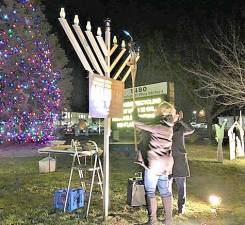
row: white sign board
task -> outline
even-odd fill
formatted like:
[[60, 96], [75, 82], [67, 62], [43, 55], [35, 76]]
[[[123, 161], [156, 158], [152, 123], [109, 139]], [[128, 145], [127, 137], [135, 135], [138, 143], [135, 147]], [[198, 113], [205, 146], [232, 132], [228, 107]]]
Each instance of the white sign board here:
[[94, 118], [122, 117], [123, 112], [123, 106], [124, 86], [124, 82], [105, 77], [100, 75], [90, 74], [89, 77], [89, 115]]
[[[167, 95], [167, 82], [163, 82], [159, 83], [155, 83], [155, 84], [141, 86], [135, 87], [135, 98], [147, 97], [159, 95]], [[125, 89], [124, 98], [125, 99], [132, 99], [132, 88], [127, 88], [129, 89]]]

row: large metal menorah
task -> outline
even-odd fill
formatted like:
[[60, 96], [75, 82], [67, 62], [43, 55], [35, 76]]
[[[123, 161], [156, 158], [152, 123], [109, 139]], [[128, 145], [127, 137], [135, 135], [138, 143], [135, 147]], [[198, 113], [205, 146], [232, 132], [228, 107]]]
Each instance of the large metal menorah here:
[[[91, 31], [91, 25], [89, 21], [87, 23], [85, 32], [83, 32], [79, 25], [79, 20], [77, 15], [75, 15], [73, 27], [78, 38], [80, 42], [80, 45], [77, 40], [65, 17], [65, 12], [63, 7], [60, 12], [60, 16], [59, 20], [64, 30], [79, 58], [84, 68], [91, 73], [96, 73], [102, 76], [110, 78], [111, 77], [116, 80], [120, 77], [123, 82], [127, 79], [130, 74], [134, 75], [133, 80], [134, 82], [136, 71], [136, 64], [139, 59], [139, 54], [132, 49], [128, 53], [126, 50], [126, 46], [125, 41], [122, 40], [121, 49], [116, 55], [115, 51], [118, 47], [117, 40], [116, 36], [113, 37], [112, 44], [111, 48], [111, 32], [110, 21], [109, 19], [105, 20], [105, 38], [102, 37], [102, 32], [100, 27], [98, 27], [96, 37]], [[109, 195], [109, 139], [111, 128], [111, 118], [106, 118], [104, 121], [104, 156], [103, 171], [104, 175], [103, 192], [103, 199], [104, 219], [106, 220], [108, 217]], [[111, 64], [111, 57], [114, 52], [114, 59]], [[82, 49], [80, 46], [81, 43]]]

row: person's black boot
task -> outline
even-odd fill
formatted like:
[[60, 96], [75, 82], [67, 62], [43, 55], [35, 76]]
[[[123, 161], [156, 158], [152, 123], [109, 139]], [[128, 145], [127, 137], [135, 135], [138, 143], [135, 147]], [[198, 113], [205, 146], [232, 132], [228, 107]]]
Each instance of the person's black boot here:
[[178, 214], [184, 214], [185, 210], [185, 201], [186, 201], [184, 197], [183, 196], [182, 199], [180, 195], [178, 198]]

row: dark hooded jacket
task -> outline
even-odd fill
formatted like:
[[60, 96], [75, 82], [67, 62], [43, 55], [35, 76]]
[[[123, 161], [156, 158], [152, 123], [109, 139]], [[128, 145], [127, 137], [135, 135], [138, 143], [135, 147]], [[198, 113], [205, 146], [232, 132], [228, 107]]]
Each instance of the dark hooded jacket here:
[[194, 128], [189, 125], [188, 125], [182, 121], [178, 121], [174, 126], [173, 131], [173, 135], [172, 154], [174, 159], [173, 172], [173, 177], [189, 177], [190, 175], [189, 167], [187, 157], [187, 153], [185, 147], [185, 139], [184, 141], [185, 136], [193, 133], [194, 132]]

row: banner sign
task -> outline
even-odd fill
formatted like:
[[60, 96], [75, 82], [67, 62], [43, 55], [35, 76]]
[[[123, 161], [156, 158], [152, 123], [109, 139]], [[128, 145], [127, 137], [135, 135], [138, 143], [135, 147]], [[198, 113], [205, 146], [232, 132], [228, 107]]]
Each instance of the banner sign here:
[[105, 76], [98, 75], [94, 74], [90, 74], [89, 77], [89, 115], [94, 118], [105, 118], [112, 117], [110, 118], [117, 117], [122, 117], [123, 113], [124, 87], [124, 82], [105, 77]]
[[[167, 82], [160, 82], [162, 83], [157, 83], [149, 85], [135, 87], [135, 98], [147, 97], [151, 96], [160, 95], [167, 95]], [[124, 99], [132, 99], [132, 88], [127, 88], [129, 89], [125, 89]]]

